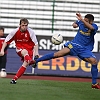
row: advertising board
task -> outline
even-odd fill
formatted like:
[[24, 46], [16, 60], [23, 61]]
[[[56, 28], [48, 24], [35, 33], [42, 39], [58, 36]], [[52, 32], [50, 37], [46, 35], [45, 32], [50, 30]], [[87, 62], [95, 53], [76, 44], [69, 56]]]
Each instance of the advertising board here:
[[[62, 57], [55, 59], [49, 60], [47, 61], [39, 62], [37, 66], [33, 71], [33, 68], [30, 66], [28, 67], [25, 73], [35, 74], [48, 75], [66, 76], [74, 76], [87, 77], [91, 77], [91, 66], [90, 64], [85, 62], [77, 57], [67, 56], [68, 57], [64, 56], [66, 57]], [[39, 44], [39, 50], [40, 56], [41, 56], [48, 53], [55, 52], [63, 48], [63, 44], [67, 41], [69, 41], [73, 39], [73, 37], [64, 37], [64, 39], [63, 43], [59, 45], [55, 45], [51, 43], [51, 36], [37, 36], [37, 37]], [[7, 60], [7, 65], [6, 69], [8, 73], [13, 73], [17, 72], [18, 68], [20, 67], [22, 63], [20, 59], [16, 53], [15, 48], [15, 44], [13, 41], [9, 46]], [[96, 55], [98, 62], [99, 60], [98, 64], [98, 68], [99, 72], [100, 72], [100, 65], [99, 56], [99, 52], [94, 52], [95, 56]], [[99, 45], [97, 46], [99, 49]], [[97, 43], [98, 45], [99, 43], [99, 42]], [[100, 73], [99, 74], [100, 77]]]

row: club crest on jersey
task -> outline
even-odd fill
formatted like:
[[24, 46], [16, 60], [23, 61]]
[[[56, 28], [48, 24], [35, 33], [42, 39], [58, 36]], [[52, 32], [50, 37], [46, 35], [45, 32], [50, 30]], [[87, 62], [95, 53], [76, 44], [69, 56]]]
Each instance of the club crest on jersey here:
[[27, 34], [25, 34], [25, 37], [27, 37]]

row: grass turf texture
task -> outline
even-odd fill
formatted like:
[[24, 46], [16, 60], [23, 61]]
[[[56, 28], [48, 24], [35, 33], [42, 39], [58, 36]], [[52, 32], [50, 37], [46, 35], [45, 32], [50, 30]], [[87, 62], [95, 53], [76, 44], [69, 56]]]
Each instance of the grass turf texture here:
[[10, 79], [2, 78], [0, 78], [0, 100], [99, 100], [100, 98], [100, 90], [92, 89], [91, 88], [91, 83], [89, 82], [66, 82], [54, 81], [38, 80], [29, 80], [19, 79], [17, 82], [17, 84], [10, 84]]

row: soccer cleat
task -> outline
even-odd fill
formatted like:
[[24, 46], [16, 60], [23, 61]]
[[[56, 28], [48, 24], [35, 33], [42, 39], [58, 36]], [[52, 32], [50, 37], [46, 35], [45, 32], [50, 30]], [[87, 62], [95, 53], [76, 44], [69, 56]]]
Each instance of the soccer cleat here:
[[100, 84], [98, 83], [94, 84], [92, 84], [92, 89], [100, 89]]
[[36, 61], [39, 57], [37, 54], [34, 58], [34, 63], [32, 65], [33, 68], [36, 68], [37, 64]]
[[30, 66], [31, 65], [34, 69], [37, 65], [35, 60], [32, 60], [29, 65]]
[[17, 82], [16, 81], [12, 79], [10, 82], [10, 84], [16, 84]]
[[36, 68], [37, 64], [38, 63], [35, 63], [31, 65], [33, 66], [31, 67]]

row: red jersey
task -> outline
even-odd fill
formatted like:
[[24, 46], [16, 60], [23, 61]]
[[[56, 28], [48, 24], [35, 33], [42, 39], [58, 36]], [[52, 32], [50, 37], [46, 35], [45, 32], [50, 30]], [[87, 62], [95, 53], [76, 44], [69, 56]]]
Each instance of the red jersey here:
[[[4, 40], [5, 42], [5, 37], [3, 36], [1, 37], [0, 38], [0, 52], [2, 47]], [[4, 52], [7, 53], [7, 48], [5, 48]]]
[[0, 50], [1, 50], [3, 43], [5, 40], [5, 38], [0, 37]]
[[16, 47], [17, 49], [22, 48], [20, 49], [25, 49], [29, 51], [34, 49], [34, 46], [38, 44], [36, 37], [33, 30], [32, 29], [28, 27], [26, 31], [25, 32], [21, 32], [20, 29], [20, 27], [19, 27], [14, 30], [6, 37], [5, 41], [8, 45], [9, 44], [13, 41], [15, 41]]

